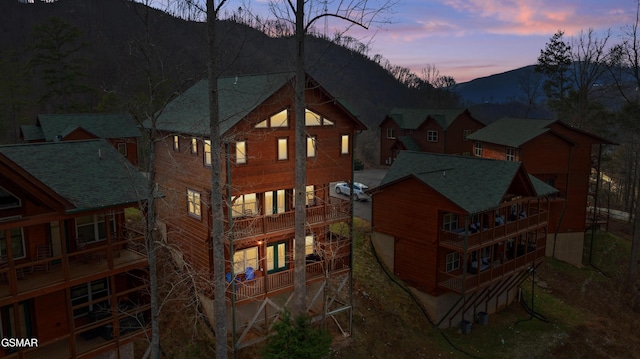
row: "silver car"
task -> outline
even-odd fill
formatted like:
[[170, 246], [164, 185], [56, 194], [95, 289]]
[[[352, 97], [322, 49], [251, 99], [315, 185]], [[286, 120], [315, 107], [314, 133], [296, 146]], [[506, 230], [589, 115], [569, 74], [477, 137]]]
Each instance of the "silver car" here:
[[[358, 182], [353, 182], [353, 184], [355, 199], [359, 201], [366, 201], [370, 199], [370, 196], [365, 192], [368, 190], [368, 186]], [[337, 194], [342, 194], [348, 196], [350, 195], [350, 187], [349, 183], [343, 182], [338, 182], [335, 186], [335, 190]]]

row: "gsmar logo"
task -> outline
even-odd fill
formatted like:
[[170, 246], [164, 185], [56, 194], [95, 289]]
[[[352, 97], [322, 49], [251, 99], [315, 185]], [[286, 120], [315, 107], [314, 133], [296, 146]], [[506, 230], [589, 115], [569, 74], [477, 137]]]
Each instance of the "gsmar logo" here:
[[2, 338], [0, 341], [0, 345], [4, 348], [33, 348], [38, 347], [38, 338]]

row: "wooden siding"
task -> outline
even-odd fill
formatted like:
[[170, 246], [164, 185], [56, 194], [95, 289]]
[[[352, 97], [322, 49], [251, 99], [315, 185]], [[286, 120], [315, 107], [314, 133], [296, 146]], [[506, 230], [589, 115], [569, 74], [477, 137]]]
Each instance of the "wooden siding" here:
[[484, 124], [472, 118], [466, 110], [454, 120], [446, 130], [445, 135], [445, 140], [444, 153], [453, 154], [473, 154], [473, 147], [474, 141], [464, 139], [464, 131], [469, 129], [472, 133], [484, 127]]
[[[390, 117], [386, 117], [380, 125], [380, 165], [390, 165], [393, 161], [396, 155], [392, 149], [397, 140], [398, 136], [403, 136], [404, 134], [398, 125]], [[395, 137], [391, 139], [387, 138], [387, 129], [393, 129], [395, 132]]]

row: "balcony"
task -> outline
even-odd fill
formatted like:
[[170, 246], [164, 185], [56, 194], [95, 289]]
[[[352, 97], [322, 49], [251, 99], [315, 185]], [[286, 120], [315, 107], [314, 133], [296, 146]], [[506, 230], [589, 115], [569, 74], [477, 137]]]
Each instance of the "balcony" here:
[[[294, 228], [295, 216], [295, 211], [289, 211], [273, 215], [249, 215], [242, 217], [234, 218], [231, 230], [233, 234], [234, 239], [240, 239], [263, 235], [285, 230], [290, 230]], [[322, 205], [307, 207], [306, 212], [306, 223], [311, 225], [318, 224], [327, 224], [347, 220], [351, 218], [350, 213], [350, 204], [347, 200], [331, 197], [330, 202]], [[229, 230], [229, 226], [227, 221], [225, 230]]]
[[113, 242], [109, 244], [104, 241], [90, 245], [85, 249], [78, 251], [36, 260], [20, 260], [2, 263], [0, 270], [0, 302], [9, 299], [17, 301], [59, 290], [68, 286], [87, 282], [91, 278], [110, 272], [123, 272], [133, 268], [140, 268], [148, 265], [143, 236], [131, 236]]
[[[247, 300], [259, 298], [274, 293], [278, 293], [284, 291], [293, 290], [294, 276], [294, 268], [262, 276], [260, 274], [254, 279], [246, 281], [237, 280], [233, 283], [228, 283], [227, 288], [227, 293], [229, 299], [234, 292], [232, 292], [235, 288], [235, 298], [238, 303]], [[322, 260], [312, 262], [306, 264], [306, 279], [307, 283], [319, 280], [324, 277], [325, 273], [337, 274], [349, 272], [350, 266], [350, 252]]]
[[511, 259], [508, 258], [504, 261], [496, 260], [491, 262], [485, 266], [481, 267], [479, 271], [471, 267], [463, 269], [457, 273], [438, 272], [437, 279], [439, 287], [451, 291], [462, 294], [470, 292], [482, 287], [509, 277], [528, 268], [533, 264], [542, 261], [545, 257], [545, 245], [532, 248], [518, 250], [515, 257]]
[[518, 218], [500, 225], [490, 224], [491, 225], [484, 224], [483, 229], [474, 233], [468, 232], [466, 234], [463, 228], [458, 231], [451, 231], [441, 230], [439, 245], [443, 247], [454, 250], [472, 250], [484, 246], [503, 241], [523, 233], [534, 231], [536, 229], [547, 225], [548, 217], [548, 211], [536, 209], [530, 211], [529, 215], [525, 218]]

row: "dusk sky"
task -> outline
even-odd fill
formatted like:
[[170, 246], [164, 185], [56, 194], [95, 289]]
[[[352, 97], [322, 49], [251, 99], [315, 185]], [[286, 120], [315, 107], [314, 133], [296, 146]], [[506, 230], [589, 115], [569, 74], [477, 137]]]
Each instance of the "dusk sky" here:
[[[435, 65], [442, 75], [453, 76], [458, 83], [536, 63], [540, 51], [558, 29], [565, 31], [565, 40], [591, 28], [602, 37], [609, 28], [612, 34], [609, 43], [619, 43], [622, 26], [633, 24], [636, 11], [636, 0], [401, 0], [394, 8], [394, 13], [389, 15], [392, 23], [374, 27], [369, 30], [351, 30], [348, 34], [371, 46], [370, 55], [380, 54], [393, 64], [410, 68], [417, 73], [428, 64]], [[268, 0], [257, 0], [250, 5], [253, 10], [259, 10]]]

